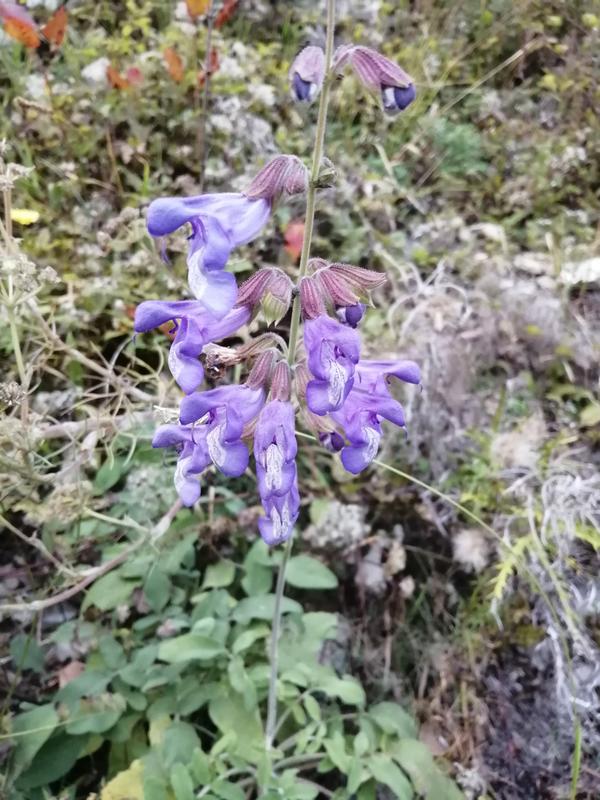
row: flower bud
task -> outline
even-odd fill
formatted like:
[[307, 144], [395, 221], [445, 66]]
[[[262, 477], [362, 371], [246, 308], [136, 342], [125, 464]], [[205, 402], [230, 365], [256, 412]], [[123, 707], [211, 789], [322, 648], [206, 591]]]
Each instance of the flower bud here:
[[269, 349], [259, 355], [253, 365], [246, 382], [246, 386], [251, 389], [263, 388], [269, 384], [274, 366], [276, 353], [273, 349]]
[[272, 159], [257, 173], [244, 194], [249, 200], [266, 199], [278, 199], [283, 192], [289, 195], [305, 192], [308, 182], [308, 170], [298, 157], [289, 155], [279, 155]]
[[290, 278], [281, 269], [273, 269], [271, 276], [261, 300], [260, 305], [263, 316], [268, 325], [275, 324], [279, 322], [286, 314], [291, 304], [293, 284]]
[[315, 46], [307, 46], [296, 56], [289, 70], [289, 76], [293, 97], [300, 102], [312, 102], [319, 93], [324, 79], [325, 69], [325, 56], [322, 48]]
[[249, 306], [252, 310], [259, 303], [264, 293], [271, 276], [271, 268], [263, 268], [254, 273], [252, 276], [242, 283], [238, 290], [236, 306]]
[[274, 400], [289, 401], [291, 393], [291, 371], [289, 366], [286, 362], [281, 360], [276, 365], [273, 374], [271, 385], [271, 398]]
[[331, 432], [323, 432], [319, 433], [319, 441], [321, 445], [331, 452], [339, 452], [345, 445], [345, 440], [336, 430]]
[[304, 319], [314, 319], [327, 313], [325, 304], [323, 298], [323, 290], [321, 284], [315, 276], [301, 278], [299, 286], [300, 304]]
[[380, 53], [370, 48], [361, 46], [345, 46], [337, 49], [334, 59], [334, 68], [340, 70], [349, 62], [358, 78], [367, 89], [381, 94], [383, 107], [385, 112], [392, 115], [404, 110], [416, 98], [416, 91], [413, 80], [401, 67]]
[[357, 304], [359, 300], [359, 296], [353, 290], [353, 288], [349, 281], [329, 268], [330, 267], [326, 267], [319, 270], [314, 276], [323, 288], [323, 293], [329, 303], [335, 306], [352, 306]]
[[291, 303], [293, 284], [290, 278], [280, 269], [276, 267], [268, 267], [259, 270], [240, 286], [238, 293], [237, 306], [249, 306], [254, 312], [258, 305], [268, 324], [278, 323], [287, 312]]
[[387, 280], [387, 276], [383, 273], [343, 263], [331, 263], [329, 267], [330, 272], [346, 281], [348, 285], [360, 293], [371, 291], [383, 285]]
[[336, 170], [333, 164], [329, 158], [324, 157], [322, 161], [316, 181], [317, 188], [329, 188], [333, 186], [337, 176]]
[[357, 303], [357, 304], [341, 307], [336, 310], [336, 315], [339, 321], [353, 328], [357, 328], [365, 313], [367, 307], [362, 303]]

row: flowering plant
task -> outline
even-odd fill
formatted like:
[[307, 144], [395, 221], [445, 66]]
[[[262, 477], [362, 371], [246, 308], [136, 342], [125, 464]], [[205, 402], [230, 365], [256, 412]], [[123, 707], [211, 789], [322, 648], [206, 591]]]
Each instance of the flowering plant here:
[[[290, 555], [293, 530], [301, 508], [297, 466], [296, 413], [327, 449], [340, 453], [343, 466], [351, 473], [360, 473], [375, 459], [381, 438], [383, 420], [405, 427], [404, 409], [390, 392], [390, 378], [417, 385], [420, 381], [419, 367], [412, 361], [381, 361], [363, 359], [359, 329], [373, 290], [385, 283], [385, 275], [362, 267], [309, 257], [318, 188], [329, 185], [333, 168], [323, 157], [327, 110], [333, 78], [349, 65], [367, 90], [379, 93], [384, 111], [397, 114], [415, 100], [414, 82], [403, 69], [375, 50], [352, 44], [333, 49], [334, 1], [328, 0], [326, 50], [311, 44], [299, 53], [289, 70], [291, 94], [299, 102], [310, 102], [320, 95], [313, 159], [310, 171], [295, 155], [281, 154], [265, 165], [243, 193], [204, 194], [196, 197], [154, 199], [147, 212], [148, 231], [155, 237], [165, 237], [186, 224], [190, 227], [187, 259], [189, 289], [195, 300], [142, 302], [135, 316], [135, 331], [141, 333], [172, 319], [174, 335], [167, 364], [185, 395], [180, 404], [178, 424], [162, 425], [154, 435], [153, 446], [178, 448], [175, 482], [181, 502], [190, 507], [200, 498], [200, 476], [211, 464], [228, 477], [240, 476], [248, 469], [252, 441], [257, 483], [264, 510], [258, 524], [261, 536], [269, 547], [287, 542], [279, 570], [274, 609], [265, 747], [269, 755], [276, 735], [278, 644], [286, 566]], [[267, 223], [275, 204], [302, 192], [306, 194], [306, 213], [299, 269], [294, 281], [281, 267], [263, 266], [238, 288], [234, 276], [225, 270], [231, 250], [256, 238]], [[288, 342], [267, 332], [238, 348], [215, 345], [260, 314], [268, 324], [283, 320], [291, 307]], [[203, 359], [219, 366], [248, 364], [245, 382], [202, 390], [204, 375]]]

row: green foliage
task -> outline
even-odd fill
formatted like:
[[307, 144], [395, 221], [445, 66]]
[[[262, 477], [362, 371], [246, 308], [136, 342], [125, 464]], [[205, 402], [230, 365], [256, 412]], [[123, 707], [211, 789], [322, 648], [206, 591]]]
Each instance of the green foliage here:
[[[284, 796], [298, 800], [315, 797], [319, 784], [336, 788], [336, 798], [351, 798], [362, 786], [386, 785], [401, 799], [422, 792], [433, 800], [454, 800], [456, 791], [418, 741], [417, 725], [404, 707], [389, 701], [369, 705], [360, 682], [348, 675], [339, 676], [323, 657], [325, 642], [336, 635], [337, 615], [303, 610], [299, 602], [288, 599], [280, 648], [279, 725], [271, 766], [265, 760], [263, 719], [268, 679], [266, 643], [273, 596], [267, 593], [244, 598], [244, 571], [259, 563], [271, 576], [277, 565], [264, 548], [256, 544], [246, 553], [245, 570], [235, 570], [233, 560], [223, 559], [199, 571], [195, 568], [169, 570], [168, 559], [157, 560], [148, 575], [166, 569], [160, 618], [155, 613], [157, 598], [146, 615], [139, 616], [131, 631], [108, 629], [101, 618], [96, 622], [66, 623], [52, 635], [56, 641], [82, 635], [92, 645], [84, 670], [56, 693], [49, 703], [16, 715], [11, 723], [16, 745], [9, 764], [9, 797], [17, 798], [37, 787], [67, 787], [79, 761], [107, 748], [110, 765], [101, 799], [118, 800], [126, 797], [167, 797], [170, 789], [175, 797], [187, 800], [201, 791], [203, 796], [235, 800], [245, 797], [243, 788], [259, 783], [265, 792], [284, 792]], [[303, 576], [319, 562], [298, 556], [297, 576]], [[332, 585], [332, 572], [315, 569], [315, 585]], [[136, 573], [135, 560], [114, 573]], [[183, 547], [176, 562], [185, 557]]]

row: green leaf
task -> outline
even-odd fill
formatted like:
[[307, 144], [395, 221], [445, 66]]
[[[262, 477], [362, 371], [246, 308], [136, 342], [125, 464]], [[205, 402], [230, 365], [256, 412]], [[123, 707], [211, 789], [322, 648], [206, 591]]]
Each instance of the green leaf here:
[[259, 714], [257, 709], [250, 711], [245, 708], [243, 698], [236, 693], [232, 691], [225, 694], [220, 694], [213, 698], [209, 705], [209, 714], [213, 722], [224, 735], [233, 735], [233, 740], [230, 744], [230, 752], [240, 756], [254, 764], [262, 757], [264, 750], [264, 734]]
[[417, 735], [417, 727], [413, 718], [398, 704], [391, 702], [382, 702], [369, 709], [369, 715], [377, 724], [381, 729], [387, 733], [393, 734], [401, 738], [415, 738]]
[[356, 800], [376, 800], [376, 786], [374, 781], [371, 780], [366, 783], [363, 783], [359, 788], [356, 794]]
[[267, 594], [271, 589], [273, 581], [273, 571], [272, 567], [263, 565], [254, 561], [245, 566], [245, 574], [241, 582], [243, 589], [248, 596], [254, 596], [262, 594]]
[[592, 402], [584, 407], [580, 413], [579, 418], [580, 425], [583, 427], [592, 427], [598, 425], [600, 422], [600, 403]]
[[203, 786], [210, 782], [212, 773], [211, 766], [211, 762], [208, 756], [199, 747], [194, 750], [189, 766], [193, 777], [198, 785]]
[[370, 777], [370, 775], [364, 767], [359, 759], [357, 758], [352, 760], [350, 769], [348, 774], [347, 785], [347, 789], [350, 794], [354, 794], [362, 782]]
[[344, 678], [339, 678], [333, 674], [320, 676], [319, 674], [316, 685], [329, 696], [333, 696], [339, 698], [344, 704], [351, 705], [360, 706], [364, 705], [366, 699], [364, 690], [359, 682], [351, 676], [344, 676]]
[[123, 473], [125, 465], [125, 459], [121, 458], [115, 458], [113, 459], [108, 459], [102, 464], [95, 477], [94, 482], [94, 494], [101, 495], [116, 484], [120, 479]]
[[122, 646], [112, 635], [106, 635], [101, 637], [98, 643], [98, 648], [106, 666], [110, 670], [119, 669], [125, 666], [126, 660], [125, 654]]
[[452, 781], [439, 770], [429, 749], [420, 741], [413, 739], [402, 739], [390, 748], [390, 752], [393, 757], [410, 777], [416, 791], [424, 795], [429, 800], [464, 800], [464, 796]]
[[196, 660], [210, 660], [225, 652], [221, 643], [207, 636], [196, 633], [189, 633], [161, 642], [158, 651], [158, 658], [169, 663], [179, 663]]
[[[232, 616], [235, 621], [247, 623], [252, 619], [260, 619], [270, 621], [274, 617], [275, 598], [275, 594], [267, 594], [254, 597], [249, 597], [240, 601], [234, 610]], [[298, 602], [285, 597], [282, 600], [282, 613], [302, 613], [302, 608]]]
[[233, 581], [235, 577], [235, 565], [231, 560], [223, 559], [215, 564], [209, 565], [206, 570], [202, 584], [200, 589], [217, 588], [221, 588], [229, 586]]
[[187, 722], [179, 721], [171, 724], [165, 731], [162, 739], [161, 748], [163, 762], [167, 768], [171, 768], [177, 763], [189, 764], [195, 750], [201, 746], [199, 738], [193, 726]]
[[400, 800], [411, 800], [414, 795], [413, 790], [409, 781], [397, 765], [393, 762], [389, 756], [381, 754], [375, 754], [368, 761], [367, 766], [378, 783], [386, 785], [392, 792], [394, 796]]
[[321, 562], [316, 559], [306, 555], [299, 555], [291, 558], [288, 564], [286, 572], [286, 582], [297, 588], [312, 589], [329, 589], [336, 588], [338, 584], [337, 578], [333, 572]]
[[244, 699], [244, 705], [247, 710], [252, 710], [257, 704], [257, 698], [255, 685], [250, 679], [245, 669], [243, 660], [238, 656], [234, 656], [230, 661], [228, 668], [228, 675], [230, 683], [234, 690], [240, 694]]
[[330, 738], [324, 740], [325, 749], [333, 764], [344, 774], [346, 774], [351, 764], [351, 759], [345, 748], [344, 738], [340, 732], [336, 731]]
[[369, 738], [365, 732], [366, 731], [361, 730], [355, 737], [354, 742], [354, 751], [356, 755], [360, 757], [365, 754], [369, 750], [370, 746]]
[[73, 712], [71, 717], [66, 726], [66, 732], [72, 735], [78, 735], [86, 733], [102, 733], [112, 727], [122, 715], [126, 708], [126, 703], [122, 695], [105, 692], [95, 697], [80, 699], [79, 705]]
[[189, 773], [185, 766], [181, 763], [177, 763], [172, 768], [170, 774], [170, 783], [175, 795], [176, 800], [194, 800], [194, 785]]
[[219, 688], [219, 684], [209, 681], [203, 681], [200, 685], [197, 675], [188, 675], [177, 685], [177, 713], [184, 716], [188, 716], [206, 704]]
[[37, 643], [34, 637], [23, 633], [20, 633], [13, 637], [10, 643], [10, 654], [13, 660], [15, 668], [25, 670], [31, 670], [37, 673], [43, 672], [44, 666], [44, 655], [43, 651]]
[[59, 721], [58, 716], [52, 704], [46, 704], [25, 712], [15, 717], [12, 723], [12, 733], [16, 734], [15, 739], [15, 748], [12, 759], [13, 777], [17, 777], [24, 769], [30, 765], [34, 757], [49, 738]]
[[270, 628], [265, 625], [258, 625], [243, 631], [234, 641], [232, 647], [233, 654], [238, 654], [246, 650], [257, 641], [268, 636], [270, 632]]
[[113, 609], [120, 605], [124, 604], [130, 597], [136, 587], [140, 585], [140, 580], [125, 580], [118, 570], [114, 570], [96, 580], [88, 591], [82, 605], [82, 612], [94, 604], [100, 610], [105, 611]]
[[144, 594], [151, 608], [156, 612], [161, 612], [168, 602], [170, 597], [171, 587], [171, 582], [167, 575], [155, 564], [150, 570], [145, 580], [143, 588]]
[[319, 722], [321, 719], [321, 710], [319, 704], [312, 695], [308, 694], [304, 699], [304, 705], [309, 716], [315, 721]]
[[26, 790], [41, 787], [46, 787], [69, 772], [80, 756], [87, 741], [88, 737], [76, 737], [70, 736], [63, 732], [59, 732], [53, 736], [40, 748], [26, 772], [22, 774], [17, 782], [17, 789]]
[[218, 780], [211, 786], [212, 790], [216, 795], [224, 800], [245, 800], [245, 792], [238, 786], [228, 781], [222, 780]]

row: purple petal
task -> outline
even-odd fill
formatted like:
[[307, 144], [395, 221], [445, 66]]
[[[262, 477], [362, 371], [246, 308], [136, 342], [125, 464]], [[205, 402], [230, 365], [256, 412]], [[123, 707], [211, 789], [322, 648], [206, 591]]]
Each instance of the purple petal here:
[[369, 420], [367, 415], [363, 415], [363, 424], [355, 426], [346, 431], [351, 444], [343, 448], [341, 452], [342, 464], [346, 470], [357, 475], [371, 463], [377, 454], [381, 437], [381, 429], [380, 425]]
[[307, 405], [312, 412], [320, 416], [340, 409], [348, 396], [353, 385], [353, 378], [349, 378], [343, 384], [338, 387], [334, 386], [335, 392], [332, 392], [332, 386], [331, 382], [320, 380], [312, 380], [307, 384], [306, 393]]
[[257, 458], [261, 458], [261, 453], [272, 444], [277, 444], [282, 450], [282, 456], [285, 461], [293, 460], [297, 453], [297, 444], [295, 436], [295, 415], [293, 405], [289, 402], [277, 400], [272, 400], [264, 406], [259, 416], [254, 437], [254, 451]]
[[263, 389], [250, 389], [245, 386], [228, 385], [204, 392], [192, 394], [182, 399], [180, 408], [181, 424], [190, 423], [202, 418], [206, 414], [220, 407], [234, 410], [245, 424], [256, 416], [264, 403], [265, 395]]
[[308, 365], [311, 372], [315, 377], [325, 380], [329, 377], [331, 359], [338, 358], [340, 354], [353, 364], [358, 363], [360, 356], [360, 337], [358, 332], [326, 316], [320, 316], [313, 320], [307, 320], [304, 324], [304, 342], [308, 357]]
[[205, 341], [203, 335], [194, 319], [185, 317], [181, 321], [178, 331], [169, 351], [168, 362], [171, 373], [183, 391], [188, 394], [196, 390], [203, 380], [204, 376], [203, 367], [198, 358], [202, 351]]
[[233, 307], [237, 299], [237, 284], [233, 274], [222, 271], [204, 271], [202, 257], [202, 249], [188, 258], [188, 280], [191, 291], [207, 310], [217, 319], [224, 317]]
[[177, 424], [166, 424], [158, 428], [155, 433], [152, 442], [152, 447], [158, 448], [163, 447], [168, 447], [187, 443], [191, 441], [192, 437], [191, 429], [185, 428]]
[[198, 260], [204, 270], [222, 270], [226, 264], [234, 244], [230, 236], [216, 217], [210, 216], [200, 216], [191, 221], [193, 229], [190, 254], [188, 261], [189, 266], [193, 257]]
[[148, 208], [147, 217], [147, 227], [152, 236], [163, 236], [173, 232], [186, 223], [203, 214], [212, 214], [214, 209], [222, 209], [224, 203], [230, 202], [234, 203], [236, 198], [242, 197], [242, 195], [231, 193], [222, 194], [208, 194], [186, 198], [174, 197], [155, 199]]
[[204, 334], [207, 342], [216, 342], [233, 334], [249, 321], [251, 315], [251, 311], [246, 305], [232, 310], [221, 319], [207, 324], [204, 330]]
[[204, 308], [202, 304], [195, 300], [177, 301], [172, 302], [155, 300], [157, 301], [144, 301], [137, 306], [135, 313], [134, 330], [139, 333], [146, 332], [163, 324], [168, 321], [176, 319], [180, 319], [187, 316], [195, 316], [204, 313]]
[[294, 483], [290, 492], [281, 497], [275, 496], [265, 504], [266, 517], [259, 518], [258, 525], [261, 536], [268, 546], [273, 546], [286, 541], [293, 534], [293, 528], [299, 513], [299, 497], [297, 487]]
[[420, 368], [415, 362], [407, 360], [388, 361], [366, 360], [361, 360], [356, 369], [357, 380], [363, 384], [363, 376], [367, 383], [374, 386], [380, 376], [393, 376], [405, 382], [418, 385], [421, 379]]
[[229, 477], [238, 477], [242, 475], [248, 467], [249, 459], [249, 451], [245, 444], [241, 442], [225, 445], [221, 442], [217, 454], [214, 449], [210, 451], [215, 464], [223, 474]]

